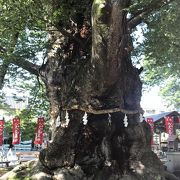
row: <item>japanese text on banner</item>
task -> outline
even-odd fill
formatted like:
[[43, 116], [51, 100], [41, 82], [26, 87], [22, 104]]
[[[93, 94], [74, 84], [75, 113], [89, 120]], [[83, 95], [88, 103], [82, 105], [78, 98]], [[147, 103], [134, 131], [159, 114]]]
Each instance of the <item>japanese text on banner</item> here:
[[44, 122], [44, 118], [38, 118], [38, 120], [36, 130], [36, 134], [34, 144], [36, 144], [37, 146], [37, 144], [41, 145], [43, 140], [43, 136]]
[[4, 125], [4, 120], [0, 120], [0, 145], [1, 147], [3, 143], [3, 139]]
[[153, 118], [147, 118], [147, 120], [146, 120], [149, 125], [150, 125], [151, 129], [152, 138], [151, 139], [151, 144], [155, 143], [154, 142], [153, 140], [154, 128], [154, 123]]
[[18, 118], [14, 118], [13, 120], [12, 129], [13, 135], [12, 144], [20, 144], [20, 119]]
[[166, 133], [168, 133], [166, 134], [173, 135], [173, 129], [174, 125], [173, 121], [173, 117], [167, 117], [169, 116], [165, 117]]

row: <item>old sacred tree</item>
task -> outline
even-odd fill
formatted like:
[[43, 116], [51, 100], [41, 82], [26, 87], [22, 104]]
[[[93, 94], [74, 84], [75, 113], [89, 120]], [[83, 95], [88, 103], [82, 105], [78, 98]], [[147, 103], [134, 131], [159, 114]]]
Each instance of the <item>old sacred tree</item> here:
[[[131, 35], [135, 28], [150, 16], [152, 21], [153, 15], [157, 13], [159, 9], [169, 5], [172, 1], [162, 0], [157, 1], [135, 0], [88, 0], [84, 1], [80, 0], [53, 0], [52, 3], [45, 1], [41, 3], [34, 1], [21, 2], [21, 4], [15, 3], [19, 10], [21, 18], [21, 24], [14, 32], [12, 43], [14, 47], [9, 49], [1, 45], [1, 55], [4, 55], [4, 60], [1, 65], [0, 80], [2, 85], [4, 77], [9, 67], [13, 64], [22, 68], [37, 76], [40, 76], [46, 87], [48, 98], [50, 102], [50, 112], [52, 124], [52, 135], [53, 141], [48, 148], [43, 150], [40, 154], [40, 162], [48, 175], [56, 179], [61, 178], [68, 179], [78, 179], [111, 180], [109, 179], [156, 180], [165, 179], [162, 165], [156, 156], [150, 149], [151, 135], [150, 128], [145, 121], [141, 121], [143, 112], [140, 106], [142, 83], [139, 76], [141, 70], [133, 66], [131, 56], [133, 49], [133, 41]], [[34, 22], [39, 28], [44, 27], [48, 33], [47, 60], [40, 66], [26, 58], [16, 55], [16, 45], [21, 37], [22, 31], [33, 31]], [[28, 17], [20, 11], [27, 8]], [[82, 121], [86, 112], [87, 116], [87, 124]], [[55, 121], [60, 118], [61, 124], [57, 127]], [[5, 54], [11, 54], [13, 58], [5, 58]], [[39, 25], [38, 22], [44, 23], [44, 26]], [[6, 3], [3, 7], [9, 6]], [[65, 124], [68, 118], [69, 123]]]

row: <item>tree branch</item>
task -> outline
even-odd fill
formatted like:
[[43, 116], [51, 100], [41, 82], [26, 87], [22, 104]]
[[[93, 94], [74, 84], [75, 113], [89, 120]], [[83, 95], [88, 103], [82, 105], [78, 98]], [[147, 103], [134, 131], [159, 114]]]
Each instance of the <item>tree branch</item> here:
[[6, 49], [2, 46], [0, 44], [0, 53], [2, 53], [6, 52]]
[[1, 66], [0, 64], [0, 89], [2, 89], [4, 84], [4, 79], [8, 69], [9, 63], [3, 62]]
[[68, 32], [59, 26], [57, 26], [58, 31], [63, 35], [67, 37], [68, 37], [76, 42], [80, 45], [80, 47], [84, 49], [85, 44], [78, 38], [77, 37], [72, 35], [72, 34]]
[[[0, 89], [2, 89], [4, 84], [4, 79], [8, 69], [10, 63], [8, 58], [8, 60], [4, 59], [6, 60], [2, 60], [2, 65], [0, 65]], [[19, 32], [14, 32], [13, 38], [12, 45], [13, 48], [11, 49], [9, 53], [13, 53], [14, 48], [16, 45], [18, 40], [19, 34]], [[1, 45], [0, 46], [0, 53], [4, 54], [8, 52], [8, 50], [4, 47]]]
[[0, 89], [2, 89], [3, 88], [4, 80], [6, 74], [9, 66], [11, 64], [13, 64], [24, 69], [25, 70], [29, 71], [28, 72], [37, 76], [39, 75], [39, 68], [41, 67], [28, 61], [23, 59], [20, 57], [15, 57], [7, 62], [8, 61], [3, 61], [2, 65], [0, 65]]
[[39, 75], [39, 68], [41, 67], [28, 61], [24, 59], [23, 59], [20, 57], [15, 56], [10, 62], [10, 63], [22, 68], [25, 70], [29, 71], [28, 72], [37, 76]]
[[155, 0], [153, 1], [152, 1], [148, 4], [146, 6], [145, 5], [143, 9], [138, 10], [135, 12], [133, 12], [133, 17], [129, 19], [128, 24], [129, 29], [133, 29], [134, 28], [143, 21], [143, 19], [149, 15], [154, 11], [157, 9], [158, 9], [166, 5], [167, 5], [173, 1], [175, 0], [163, 0], [159, 1]]
[[21, 57], [16, 55], [14, 52], [14, 50], [16, 46], [18, 40], [19, 34], [19, 32], [15, 32], [13, 38], [13, 40], [11, 44], [13, 48], [7, 49], [7, 48], [0, 45], [0, 55], [3, 55], [1, 56], [0, 57], [1, 62], [0, 67], [0, 89], [2, 89], [4, 84], [4, 79], [10, 65], [11, 64], [12, 64], [21, 68], [27, 71], [31, 74], [38, 76], [39, 76], [39, 68], [41, 67]]

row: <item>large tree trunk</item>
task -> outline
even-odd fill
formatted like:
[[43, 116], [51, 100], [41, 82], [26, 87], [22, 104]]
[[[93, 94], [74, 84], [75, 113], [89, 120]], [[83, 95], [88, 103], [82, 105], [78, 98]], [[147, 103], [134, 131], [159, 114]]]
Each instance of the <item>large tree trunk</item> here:
[[[49, 53], [48, 61], [41, 69], [42, 78], [46, 84], [49, 98], [51, 103], [51, 114], [53, 121], [53, 141], [48, 148], [42, 151], [40, 155], [40, 160], [42, 164], [54, 173], [54, 178], [59, 179], [63, 176], [66, 180], [73, 179], [98, 179], [102, 180], [119, 179], [136, 179], [149, 180], [164, 179], [162, 165], [156, 156], [151, 150], [150, 142], [151, 136], [150, 129], [146, 122], [140, 122], [140, 115], [142, 111], [140, 107], [141, 91], [141, 83], [137, 69], [132, 65], [130, 52], [132, 45], [127, 23], [127, 14], [126, 9], [129, 4], [129, 0], [120, 0], [104, 1], [94, 0], [92, 7], [92, 30], [92, 41], [89, 40], [91, 36], [89, 34], [84, 45], [77, 50], [74, 55], [69, 48], [66, 52], [64, 49], [66, 40], [58, 30], [51, 33], [52, 49]], [[67, 111], [69, 114], [69, 124], [64, 127], [65, 117]], [[55, 127], [55, 122], [59, 115], [62, 124], [58, 127]], [[85, 111], [87, 115], [88, 122], [85, 126], [82, 121]], [[79, 42], [74, 39], [74, 44], [81, 46]], [[128, 122], [128, 126], [123, 125], [127, 117]], [[80, 39], [82, 43], [85, 39]], [[80, 48], [85, 52], [80, 52]]]

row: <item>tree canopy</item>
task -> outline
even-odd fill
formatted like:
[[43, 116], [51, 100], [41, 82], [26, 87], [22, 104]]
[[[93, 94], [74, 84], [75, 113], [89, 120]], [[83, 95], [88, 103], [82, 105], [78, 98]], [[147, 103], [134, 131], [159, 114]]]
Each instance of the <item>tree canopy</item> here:
[[[136, 67], [138, 58], [144, 58], [144, 67], [148, 74], [148, 66], [151, 73], [169, 54], [162, 47], [161, 52], [155, 53], [152, 46], [154, 41], [161, 45], [161, 41], [155, 41], [158, 33], [152, 33], [160, 27], [161, 33], [167, 34], [164, 23], [159, 25], [160, 19], [167, 18], [166, 11], [173, 15], [173, 10], [177, 11], [176, 0], [133, 0], [61, 0], [43, 1], [39, 0], [17, 1], [12, 0], [6, 1], [1, 0], [1, 19], [0, 29], [2, 41], [1, 46], [1, 61], [0, 82], [1, 86], [13, 77], [17, 76], [23, 69], [43, 80], [50, 106], [50, 115], [52, 135], [52, 141], [47, 149], [41, 150], [39, 158], [42, 166], [49, 169], [48, 173], [53, 179], [57, 174], [57, 179], [68, 170], [68, 175], [73, 176], [69, 169], [79, 173], [72, 178], [77, 177], [77, 179], [124, 179], [124, 175], [130, 179], [165, 179], [164, 169], [158, 159], [152, 152], [150, 144], [151, 140], [151, 131], [149, 126], [142, 118], [143, 111], [140, 106], [142, 83], [140, 76], [142, 69]], [[137, 29], [140, 25], [144, 30], [144, 41], [136, 40]], [[87, 124], [85, 125], [82, 120], [86, 112], [87, 116]], [[156, 56], [162, 53], [162, 61]], [[163, 64], [167, 67], [171, 64], [167, 61]], [[154, 62], [153, 57], [156, 63], [150, 65], [146, 62]], [[29, 83], [37, 84], [29, 78]], [[23, 73], [25, 79], [30, 77]], [[56, 126], [58, 119], [61, 123]], [[165, 80], [162, 75], [161, 81]], [[23, 87], [32, 87], [28, 85]]]
[[[4, 82], [9, 84], [10, 77], [14, 79], [19, 76], [21, 78], [26, 74], [22, 69], [26, 70], [32, 74], [38, 76], [41, 65], [46, 61], [46, 57], [48, 50], [51, 46], [48, 40], [48, 34], [50, 31], [54, 31], [53, 26], [59, 30], [63, 35], [71, 37], [71, 35], [68, 31], [69, 23], [77, 23], [77, 19], [76, 15], [81, 12], [86, 13], [86, 18], [88, 18], [91, 10], [87, 8], [93, 1], [89, 0], [85, 2], [80, 0], [76, 1], [71, 0], [65, 1], [61, 0], [61, 1], [54, 0], [51, 2], [47, 0], [43, 1], [29, 0], [12, 1], [14, 0], [1, 0], [0, 3], [0, 65], [0, 83], [1, 89]], [[172, 103], [177, 107], [179, 107], [179, 69], [180, 69], [178, 52], [179, 46], [179, 9], [179, 0], [169, 1], [162, 0], [158, 2], [154, 0], [150, 1], [144, 0], [137, 0], [133, 2], [129, 1], [130, 6], [127, 8], [129, 19], [129, 26], [135, 33], [137, 25], [141, 25], [144, 30], [143, 32], [144, 40], [135, 49], [135, 56], [139, 59], [143, 59], [143, 64], [145, 71], [144, 82], [149, 85], [160, 84], [162, 87], [162, 94]]]
[[148, 29], [144, 36], [145, 36], [145, 40], [143, 44], [145, 56], [143, 64], [147, 70], [146, 72], [144, 81], [150, 85], [157, 84], [161, 86], [161, 93], [170, 103], [174, 105], [177, 109], [180, 108], [180, 90], [179, 92], [180, 87], [179, 83], [180, 79], [180, 70], [179, 47], [179, 35], [180, 35], [178, 30], [180, 27], [180, 11], [179, 13], [180, 1], [175, 1], [168, 7], [164, 7], [157, 13], [153, 16], [147, 19]]

